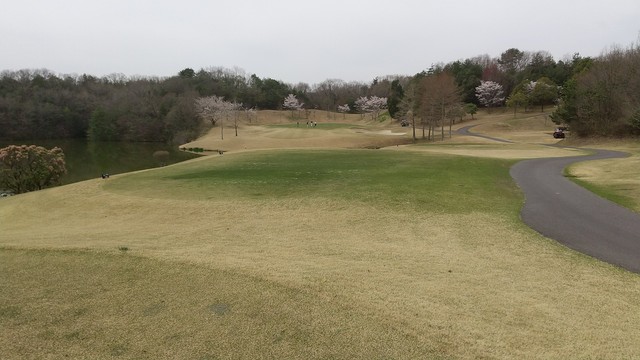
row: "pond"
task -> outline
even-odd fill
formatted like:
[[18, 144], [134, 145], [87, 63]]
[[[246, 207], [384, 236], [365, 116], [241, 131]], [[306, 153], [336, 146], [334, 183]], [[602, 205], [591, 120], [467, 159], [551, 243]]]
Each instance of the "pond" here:
[[[177, 147], [161, 143], [103, 142], [92, 142], [77, 140], [38, 140], [0, 141], [0, 148], [10, 145], [37, 145], [50, 149], [57, 146], [64, 150], [67, 173], [62, 180], [63, 185], [71, 183], [99, 177], [104, 173], [117, 174], [167, 165], [198, 157], [197, 155], [179, 150]], [[159, 151], [165, 151], [168, 153], [156, 153]]]

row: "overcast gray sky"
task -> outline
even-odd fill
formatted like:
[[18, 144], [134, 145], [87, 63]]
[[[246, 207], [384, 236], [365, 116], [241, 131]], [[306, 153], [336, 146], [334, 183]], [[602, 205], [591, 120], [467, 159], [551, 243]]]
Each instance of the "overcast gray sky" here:
[[482, 54], [496, 57], [509, 48], [531, 51], [547, 50], [558, 60], [577, 52], [584, 56], [597, 56], [605, 49], [614, 45], [629, 46], [640, 38], [640, 0], [483, 0], [393, 0], [315, 0], [179, 0], [0, 0], [0, 70], [10, 70], [46, 68], [57, 73], [84, 73], [99, 76], [115, 73], [149, 76], [172, 76], [184, 68], [237, 67], [261, 77], [269, 77], [290, 83], [305, 82], [313, 85], [329, 78], [350, 81], [370, 81], [377, 76], [397, 74], [411, 75], [428, 68], [431, 64], [469, 58]]

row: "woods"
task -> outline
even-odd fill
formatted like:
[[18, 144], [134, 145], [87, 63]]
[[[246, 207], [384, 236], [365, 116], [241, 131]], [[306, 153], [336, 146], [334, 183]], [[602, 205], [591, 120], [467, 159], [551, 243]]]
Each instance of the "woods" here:
[[588, 62], [576, 69], [575, 73], [560, 91], [560, 103], [553, 115], [553, 120], [557, 123], [565, 123], [580, 136], [588, 136], [592, 135], [607, 136], [640, 135], [640, 49], [638, 43], [625, 49], [615, 48], [605, 53], [600, 57]]
[[4, 71], [0, 76], [0, 139], [12, 140], [68, 138], [87, 138], [91, 140], [120, 141], [150, 141], [182, 143], [195, 139], [207, 126], [196, 113], [195, 100], [201, 97], [217, 96], [228, 101], [242, 103], [248, 106], [263, 109], [277, 109], [286, 95], [292, 91], [290, 86], [272, 79], [261, 79], [254, 75], [250, 76], [235, 70], [213, 68], [196, 72], [191, 69], [181, 70], [178, 75], [167, 78], [137, 78], [116, 74], [99, 78], [89, 75], [59, 75], [47, 70]]
[[[384, 104], [392, 118], [404, 124], [422, 124], [424, 130], [430, 130], [466, 113], [473, 115], [478, 107], [491, 108], [507, 105], [517, 114], [518, 110], [534, 111], [534, 107], [558, 106], [552, 117], [558, 125], [569, 125], [579, 136], [600, 135], [636, 135], [640, 133], [640, 103], [638, 85], [640, 66], [638, 44], [633, 44], [627, 49], [615, 48], [594, 59], [577, 55], [557, 61], [546, 51], [530, 52], [512, 48], [495, 57], [484, 55], [443, 64], [433, 64], [426, 70], [411, 76], [390, 75], [376, 78], [368, 83], [328, 79], [318, 84], [287, 84], [276, 79], [262, 78], [238, 68], [211, 67], [197, 71], [187, 67], [171, 77], [161, 78], [128, 77], [121, 74], [113, 74], [99, 78], [91, 75], [60, 75], [47, 70], [4, 71], [0, 75], [0, 139], [10, 140], [68, 138], [87, 138], [91, 140], [163, 142], [179, 144], [193, 140], [212, 126], [221, 126], [213, 110], [204, 115], [200, 99], [216, 99], [224, 103], [241, 105], [244, 110], [301, 110], [286, 102], [293, 96], [305, 108], [331, 112], [372, 113], [374, 119], [381, 115], [381, 106], [365, 107], [362, 99], [385, 99]], [[435, 97], [448, 104], [444, 108], [433, 104]], [[444, 90], [444, 82], [456, 89]], [[232, 121], [237, 130], [238, 116]]]

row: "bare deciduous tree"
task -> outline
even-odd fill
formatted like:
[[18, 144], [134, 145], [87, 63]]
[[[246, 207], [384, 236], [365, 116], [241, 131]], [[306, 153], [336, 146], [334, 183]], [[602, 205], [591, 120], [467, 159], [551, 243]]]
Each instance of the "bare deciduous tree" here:
[[451, 137], [452, 125], [455, 117], [447, 115], [460, 105], [460, 93], [453, 76], [446, 72], [442, 72], [437, 74], [427, 76], [421, 80], [419, 92], [419, 110], [423, 125], [423, 139], [425, 136], [425, 126], [428, 130], [428, 139], [432, 139], [436, 127], [440, 126], [442, 139], [444, 139], [444, 132], [445, 120], [449, 117], [449, 132]]

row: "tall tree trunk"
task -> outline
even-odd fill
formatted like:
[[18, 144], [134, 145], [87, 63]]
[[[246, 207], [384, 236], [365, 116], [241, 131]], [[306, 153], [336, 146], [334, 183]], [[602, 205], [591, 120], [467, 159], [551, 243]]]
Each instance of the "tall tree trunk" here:
[[445, 113], [445, 106], [444, 99], [443, 97], [441, 104], [442, 108], [441, 109], [441, 117], [440, 121], [441, 129], [441, 140], [444, 141], [444, 123], [446, 111]]
[[414, 143], [417, 139], [416, 138], [416, 132], [415, 121], [415, 117], [412, 113], [411, 117], [412, 123], [413, 137], [413, 141]]

